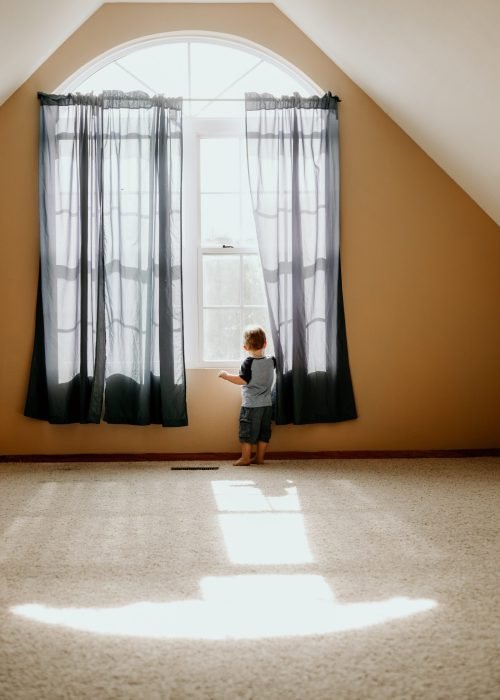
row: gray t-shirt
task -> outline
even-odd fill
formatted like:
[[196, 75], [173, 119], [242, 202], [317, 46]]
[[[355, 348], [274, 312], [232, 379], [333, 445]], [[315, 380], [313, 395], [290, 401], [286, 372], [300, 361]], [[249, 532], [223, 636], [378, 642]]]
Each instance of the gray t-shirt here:
[[242, 406], [247, 407], [259, 407], [272, 405], [271, 392], [274, 380], [274, 374], [276, 363], [275, 357], [263, 357], [259, 358], [250, 356], [243, 361], [238, 375], [248, 383], [242, 386]]

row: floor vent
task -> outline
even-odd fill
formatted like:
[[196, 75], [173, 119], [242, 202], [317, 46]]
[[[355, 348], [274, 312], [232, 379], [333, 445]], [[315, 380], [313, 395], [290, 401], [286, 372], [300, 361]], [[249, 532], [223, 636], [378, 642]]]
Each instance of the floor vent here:
[[171, 470], [185, 470], [189, 471], [208, 470], [218, 470], [219, 468], [220, 467], [210, 466], [205, 466], [201, 467], [197, 466], [199, 467], [171, 467]]

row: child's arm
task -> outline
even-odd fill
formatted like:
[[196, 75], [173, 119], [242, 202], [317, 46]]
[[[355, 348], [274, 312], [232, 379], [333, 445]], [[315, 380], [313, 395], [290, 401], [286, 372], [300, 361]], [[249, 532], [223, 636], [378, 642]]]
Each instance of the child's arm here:
[[243, 378], [238, 375], [230, 374], [227, 371], [223, 370], [218, 373], [218, 377], [226, 380], [234, 384], [239, 385], [246, 385], [247, 383]]

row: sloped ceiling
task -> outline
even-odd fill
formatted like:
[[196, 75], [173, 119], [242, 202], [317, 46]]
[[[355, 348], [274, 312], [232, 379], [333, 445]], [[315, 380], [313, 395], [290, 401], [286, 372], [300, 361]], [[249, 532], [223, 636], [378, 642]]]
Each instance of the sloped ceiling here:
[[[276, 0], [275, 4], [346, 73], [397, 123], [500, 225], [500, 0]], [[0, 0], [0, 105], [103, 3], [98, 0]]]

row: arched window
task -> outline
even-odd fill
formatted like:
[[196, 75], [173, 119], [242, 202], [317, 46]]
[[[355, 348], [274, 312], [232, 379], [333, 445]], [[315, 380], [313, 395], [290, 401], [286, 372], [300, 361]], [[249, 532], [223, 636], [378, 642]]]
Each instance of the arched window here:
[[244, 92], [311, 95], [322, 91], [297, 70], [253, 45], [229, 39], [201, 36], [170, 36], [151, 40], [116, 52], [106, 63], [85, 69], [64, 84], [64, 90], [86, 93], [107, 90], [139, 91], [184, 98], [183, 122], [184, 144], [183, 175], [183, 248], [184, 334], [187, 367], [229, 366], [240, 362], [243, 327], [251, 323], [258, 323], [269, 329], [268, 315], [248, 186], [244, 126]]

